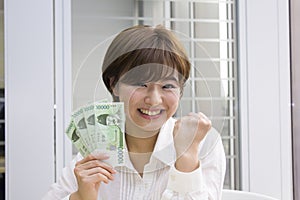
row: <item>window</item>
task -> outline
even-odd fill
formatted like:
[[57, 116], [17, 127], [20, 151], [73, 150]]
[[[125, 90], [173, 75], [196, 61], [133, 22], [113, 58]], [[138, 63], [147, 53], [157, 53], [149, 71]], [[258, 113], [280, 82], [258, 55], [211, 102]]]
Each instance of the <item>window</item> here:
[[135, 24], [146, 24], [150, 25], [163, 24], [175, 31], [184, 44], [188, 52], [192, 66], [191, 76], [187, 83], [180, 107], [177, 114], [184, 115], [191, 111], [205, 113], [212, 121], [213, 125], [221, 134], [227, 158], [227, 168], [224, 188], [239, 189], [239, 166], [238, 143], [238, 104], [236, 48], [235, 11], [235, 1], [227, 0], [188, 0], [184, 1], [176, 0], [126, 0], [120, 1], [114, 0], [92, 1], [88, 3], [77, 0], [73, 0], [72, 5], [72, 51], [73, 73], [73, 109], [94, 99], [95, 95], [110, 96], [99, 85], [99, 76], [101, 68], [101, 60], [96, 59], [103, 55], [107, 46], [115, 34], [121, 30]]

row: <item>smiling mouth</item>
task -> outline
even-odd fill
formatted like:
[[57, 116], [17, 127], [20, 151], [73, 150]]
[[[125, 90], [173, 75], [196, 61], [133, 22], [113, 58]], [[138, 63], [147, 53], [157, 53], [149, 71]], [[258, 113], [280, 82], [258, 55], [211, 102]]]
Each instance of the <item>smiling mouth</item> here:
[[161, 110], [157, 110], [153, 111], [155, 110], [152, 111], [144, 109], [138, 109], [141, 113], [149, 116], [154, 116], [159, 114], [163, 111]]

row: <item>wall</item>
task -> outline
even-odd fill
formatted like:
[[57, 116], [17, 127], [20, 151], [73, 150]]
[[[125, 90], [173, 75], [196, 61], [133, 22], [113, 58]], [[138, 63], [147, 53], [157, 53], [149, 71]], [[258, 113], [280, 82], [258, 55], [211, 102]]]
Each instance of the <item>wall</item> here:
[[5, 99], [6, 147], [6, 199], [12, 200], [27, 199], [41, 199], [42, 195], [47, 191], [50, 185], [54, 180], [54, 82], [54, 52], [53, 48], [54, 42], [53, 31], [53, 0], [40, 1], [36, 0], [21, 1], [15, 0], [7, 0], [4, 2], [5, 28], [5, 83], [6, 89]]

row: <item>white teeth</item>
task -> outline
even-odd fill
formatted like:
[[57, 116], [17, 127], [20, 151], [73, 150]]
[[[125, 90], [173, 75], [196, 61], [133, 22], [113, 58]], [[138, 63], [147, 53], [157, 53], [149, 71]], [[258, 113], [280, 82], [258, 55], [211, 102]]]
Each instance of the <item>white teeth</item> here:
[[144, 114], [146, 114], [150, 116], [158, 115], [160, 112], [160, 110], [155, 111], [151, 111], [143, 109], [140, 109], [140, 111]]

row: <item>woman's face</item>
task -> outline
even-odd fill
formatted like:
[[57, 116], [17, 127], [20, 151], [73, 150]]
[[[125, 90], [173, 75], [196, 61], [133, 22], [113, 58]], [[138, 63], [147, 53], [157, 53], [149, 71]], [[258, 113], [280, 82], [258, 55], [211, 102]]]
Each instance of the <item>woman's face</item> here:
[[149, 82], [145, 83], [138, 82], [129, 84], [121, 83], [114, 89], [114, 94], [119, 97], [120, 101], [125, 103], [124, 104], [126, 116], [126, 133], [133, 135], [137, 137], [148, 137], [152, 136], [157, 133], [165, 122], [176, 112], [179, 102], [181, 93], [180, 92], [180, 86], [178, 80], [178, 75], [174, 75], [164, 79], [153, 82]]

